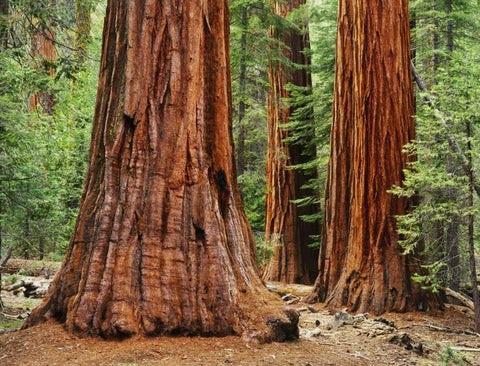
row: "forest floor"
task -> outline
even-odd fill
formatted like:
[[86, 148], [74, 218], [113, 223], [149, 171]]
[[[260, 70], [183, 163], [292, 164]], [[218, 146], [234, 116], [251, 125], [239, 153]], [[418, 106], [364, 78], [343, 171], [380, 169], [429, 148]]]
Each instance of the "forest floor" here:
[[416, 313], [397, 314], [389, 313], [379, 317], [368, 315], [351, 315], [346, 312], [326, 309], [322, 304], [306, 305], [294, 296], [290, 297], [291, 305], [300, 311], [300, 340], [288, 343], [259, 344], [248, 342], [241, 337], [204, 338], [198, 337], [157, 337], [153, 338], [135, 337], [120, 341], [109, 341], [97, 338], [80, 338], [65, 332], [61, 325], [53, 321], [21, 331], [15, 329], [21, 326], [27, 312], [41, 300], [14, 296], [12, 292], [2, 291], [2, 297], [5, 307], [0, 313], [0, 366], [19, 365], [115, 365], [119, 366], [148, 365], [296, 365], [302, 366], [339, 365], [480, 365], [480, 336], [472, 331], [474, 313], [462, 306], [447, 305], [445, 311], [434, 314]]

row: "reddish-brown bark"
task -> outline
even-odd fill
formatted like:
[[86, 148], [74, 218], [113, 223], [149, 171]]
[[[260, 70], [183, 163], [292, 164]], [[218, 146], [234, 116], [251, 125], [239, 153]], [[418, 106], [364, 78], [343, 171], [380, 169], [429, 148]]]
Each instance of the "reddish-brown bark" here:
[[[304, 171], [294, 170], [288, 167], [311, 161], [315, 155], [315, 149], [305, 147], [309, 141], [302, 141], [302, 144], [288, 144], [284, 140], [291, 135], [284, 125], [288, 123], [294, 109], [286, 105], [286, 99], [290, 96], [286, 88], [288, 82], [297, 86], [311, 87], [311, 78], [308, 69], [294, 69], [277, 60], [271, 60], [269, 67], [268, 125], [267, 177], [266, 200], [266, 226], [265, 241], [275, 245], [274, 254], [263, 275], [265, 280], [292, 283], [313, 283], [318, 272], [317, 264], [318, 250], [308, 247], [313, 242], [311, 235], [319, 235], [319, 224], [302, 222], [301, 216], [318, 212], [319, 207], [314, 204], [300, 207], [291, 201], [314, 195], [311, 190], [302, 189], [309, 177]], [[303, 33], [293, 29], [278, 30], [273, 26], [270, 30], [270, 36], [280, 41], [283, 55], [288, 62], [308, 66], [311, 60], [303, 53], [309, 46], [308, 33]], [[272, 2], [274, 12], [280, 16], [285, 17], [294, 10], [305, 4], [304, 0]]]
[[169, 0], [110, 0], [107, 7], [98, 93], [87, 176], [78, 219], [65, 261], [46, 298], [27, 320], [26, 327], [53, 317], [62, 320], [70, 331], [109, 337], [137, 334], [188, 334], [221, 335], [257, 330], [256, 336], [265, 340], [283, 340], [298, 337], [298, 313], [279, 314], [278, 305], [262, 284], [256, 265], [253, 237], [243, 210], [235, 176], [231, 124], [231, 100], [228, 38], [229, 23], [227, 1]]
[[[43, 29], [39, 27], [36, 29], [31, 38], [31, 55], [36, 62], [35, 67], [44, 70], [46, 75], [53, 77], [55, 74], [54, 64], [57, 56], [57, 53], [54, 42], [56, 37], [53, 29], [51, 26]], [[39, 104], [45, 113], [51, 115], [53, 112], [53, 108], [55, 104], [55, 99], [53, 94], [45, 91], [40, 91], [30, 95], [29, 107], [32, 112]]]
[[436, 299], [421, 290], [420, 285], [412, 281], [411, 276], [416, 272], [421, 272], [418, 263], [411, 255], [401, 256], [396, 229], [395, 216], [404, 214], [408, 207], [408, 200], [386, 193], [392, 186], [401, 184], [408, 157], [402, 152], [403, 146], [414, 137], [414, 104], [410, 60], [410, 47], [408, 1], [339, 0], [339, 7], [333, 121], [331, 135], [331, 152], [328, 173], [326, 194], [324, 230], [319, 264], [320, 274], [316, 282], [316, 294], [333, 306], [348, 306], [351, 310], [378, 314], [388, 311], [424, 310], [437, 305]]

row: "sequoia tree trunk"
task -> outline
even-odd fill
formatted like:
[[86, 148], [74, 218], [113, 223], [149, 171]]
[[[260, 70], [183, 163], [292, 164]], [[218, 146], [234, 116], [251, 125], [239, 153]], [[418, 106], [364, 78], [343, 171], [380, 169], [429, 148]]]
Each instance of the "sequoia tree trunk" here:
[[[34, 29], [31, 40], [31, 55], [35, 61], [35, 67], [43, 69], [44, 73], [52, 78], [55, 74], [54, 64], [57, 57], [57, 53], [54, 42], [56, 36], [52, 24], [48, 24], [48, 28], [41, 25], [39, 25]], [[55, 104], [55, 98], [53, 94], [47, 91], [42, 90], [35, 93], [30, 96], [30, 110], [34, 111], [37, 106], [40, 105], [45, 113], [49, 115], [53, 114], [53, 108]], [[52, 6], [55, 6], [54, 1]]]
[[[315, 203], [301, 207], [291, 201], [314, 195], [314, 191], [302, 188], [314, 174], [310, 175], [300, 170], [294, 170], [290, 167], [314, 160], [316, 150], [306, 141], [297, 144], [287, 143], [283, 141], [292, 134], [285, 128], [294, 110], [285, 103], [290, 94], [286, 89], [288, 83], [303, 87], [311, 87], [311, 76], [307, 68], [310, 63], [309, 57], [303, 51], [309, 48], [308, 33], [289, 28], [281, 30], [271, 26], [270, 36], [277, 40], [287, 62], [283, 63], [276, 57], [270, 61], [269, 69], [268, 122], [267, 177], [266, 200], [266, 214], [265, 241], [275, 246], [274, 255], [264, 271], [263, 278], [270, 281], [279, 281], [289, 283], [313, 283], [318, 273], [318, 251], [308, 246], [314, 242], [311, 237], [319, 234], [319, 223], [305, 223], [300, 216], [317, 213], [320, 209]], [[305, 4], [305, 0], [292, 0], [290, 1], [274, 1], [272, 5], [275, 13], [284, 18], [294, 10]], [[303, 68], [295, 68], [285, 64], [292, 63], [303, 66]]]
[[401, 256], [396, 229], [395, 216], [404, 214], [409, 207], [406, 199], [386, 193], [394, 185], [401, 185], [408, 158], [401, 150], [414, 136], [414, 103], [410, 61], [410, 46], [408, 1], [339, 0], [333, 120], [331, 135], [331, 150], [327, 181], [323, 237], [319, 262], [320, 273], [315, 285], [315, 295], [332, 306], [346, 306], [353, 311], [380, 313], [387, 311], [425, 310], [429, 307], [438, 305], [437, 300], [426, 293], [410, 277], [417, 272], [422, 273], [418, 263], [411, 255]]
[[256, 329], [255, 336], [265, 340], [283, 340], [298, 337], [298, 313], [290, 311], [287, 316], [278, 309], [279, 302], [263, 286], [256, 266], [253, 237], [243, 210], [236, 180], [231, 127], [231, 99], [228, 38], [229, 23], [227, 1], [169, 0], [110, 0], [107, 7], [98, 93], [86, 182], [74, 233], [63, 265], [44, 301], [28, 318], [25, 327], [53, 318], [61, 320], [70, 331], [112, 337], [139, 334], [186, 334], [218, 335], [237, 334]]

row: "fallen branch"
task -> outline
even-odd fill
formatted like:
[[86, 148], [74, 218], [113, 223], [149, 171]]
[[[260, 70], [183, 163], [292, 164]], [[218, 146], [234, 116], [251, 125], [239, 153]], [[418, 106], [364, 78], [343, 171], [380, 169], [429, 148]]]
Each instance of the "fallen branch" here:
[[36, 281], [32, 279], [27, 279], [25, 280], [21, 280], [6, 288], [6, 291], [13, 292], [20, 290], [24, 292], [24, 296], [26, 297], [43, 298], [48, 290], [49, 284], [50, 286], [51, 281], [44, 280]]
[[18, 319], [18, 315], [16, 316], [15, 316], [1, 312], [3, 313], [1, 313], [2, 317], [3, 317], [11, 319]]
[[6, 288], [6, 291], [11, 292], [16, 290], [22, 287], [24, 287], [24, 281], [20, 281], [13, 284]]
[[455, 299], [461, 303], [463, 305], [473, 311], [474, 311], [474, 304], [472, 300], [458, 292], [455, 291], [447, 287], [440, 287], [438, 288], [446, 294], [446, 295], [451, 297]]
[[474, 352], [480, 352], [480, 348], [473, 348], [457, 346], [452, 346], [451, 349], [457, 351]]
[[435, 326], [431, 324], [426, 324], [427, 327], [433, 330], [448, 333], [460, 334], [469, 335], [473, 335], [479, 337], [480, 337], [480, 333], [479, 335], [478, 333], [466, 330], [462, 330], [448, 327], [441, 327]]
[[364, 359], [370, 361], [371, 361], [371, 359], [363, 355], [358, 352], [353, 353], [339, 352], [341, 354], [345, 355], [359, 358]]
[[[3, 334], [16, 332], [20, 330], [20, 328], [3, 328], [5, 329], [0, 329], [0, 335], [4, 335]], [[5, 357], [7, 357], [5, 356], [1, 358], [0, 359], [0, 360], [4, 358]]]

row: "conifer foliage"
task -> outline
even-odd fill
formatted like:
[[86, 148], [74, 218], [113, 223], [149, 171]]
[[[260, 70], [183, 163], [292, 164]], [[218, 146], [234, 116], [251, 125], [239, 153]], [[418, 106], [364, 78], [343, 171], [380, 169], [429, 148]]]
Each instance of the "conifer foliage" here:
[[[0, 258], [11, 249], [13, 257], [61, 260], [65, 254], [76, 258], [75, 250], [94, 253], [78, 243], [91, 234], [85, 223], [74, 228], [83, 192], [93, 222], [95, 183], [106, 177], [118, 183], [115, 169], [127, 169], [131, 177], [159, 175], [146, 183], [121, 186], [121, 195], [98, 195], [118, 198], [117, 210], [105, 208], [113, 217], [100, 228], [123, 234], [111, 237], [112, 248], [131, 234], [133, 242], [145, 243], [156, 235], [171, 239], [174, 227], [182, 232], [183, 252], [166, 245], [173, 255], [138, 254], [149, 247], [122, 247], [105, 262], [105, 274], [124, 278], [122, 270], [113, 270], [112, 258], [120, 258], [147, 273], [153, 257], [178, 264], [158, 284], [204, 290], [212, 307], [222, 307], [217, 297], [233, 306], [222, 314], [243, 310], [240, 299], [251, 286], [263, 297], [257, 261], [266, 280], [312, 282], [319, 271], [314, 297], [328, 303], [376, 313], [436, 307], [436, 293], [447, 287], [477, 299], [477, 330], [480, 325], [480, 306], [477, 292], [479, 267], [478, 216], [479, 203], [480, 39], [479, 1], [475, 0], [412, 0], [390, 1], [356, 0], [242, 0], [218, 1], [135, 1], [125, 14], [112, 12], [127, 1], [112, 1], [108, 14], [105, 0], [0, 0]], [[242, 332], [249, 316], [215, 328], [216, 320], [201, 322], [210, 307], [179, 290], [165, 295], [178, 311], [174, 316], [166, 310], [131, 317], [127, 327], [120, 319], [140, 290], [134, 288], [125, 302], [97, 287], [101, 300], [91, 322], [76, 315], [91, 304], [87, 296], [69, 313], [65, 304], [75, 286], [68, 282], [55, 298], [61, 308], [41, 308], [36, 319], [60, 316], [73, 328], [95, 323], [94, 333], [109, 335], [136, 333], [220, 333]], [[116, 54], [111, 43], [105, 50], [100, 93], [96, 100], [104, 18], [112, 25], [114, 15], [137, 25], [163, 9], [173, 12], [181, 2], [197, 6], [190, 17], [205, 13], [204, 20], [187, 36], [199, 41], [186, 48], [199, 51], [187, 59], [178, 58], [172, 20], [152, 28], [143, 40], [154, 47], [118, 65], [135, 65], [124, 83], [105, 74]], [[210, 272], [220, 263], [235, 264], [223, 277], [233, 279], [238, 272], [248, 275], [229, 287], [207, 285], [207, 276], [192, 275], [206, 256], [211, 261]], [[154, 231], [145, 232], [145, 212], [154, 210], [149, 193], [163, 179], [165, 187], [178, 190], [157, 201], [164, 208]], [[182, 99], [183, 109], [167, 112], [168, 98], [186, 81], [179, 77], [177, 86], [168, 81], [179, 75], [199, 81], [183, 87], [200, 95], [195, 106], [188, 97]], [[159, 120], [158, 111], [209, 122], [168, 127], [146, 121]], [[151, 170], [134, 169], [143, 157], [152, 163], [161, 143], [177, 143]], [[230, 243], [223, 252], [201, 251], [199, 243], [213, 243], [213, 226], [222, 234], [219, 243]], [[132, 47], [139, 38], [118, 23], [105, 38], [120, 37]], [[84, 190], [93, 120], [97, 136], [90, 154], [90, 173], [102, 165], [105, 174], [89, 175], [90, 190]], [[222, 41], [207, 36], [217, 24], [216, 11], [229, 5], [229, 18], [222, 18]], [[213, 55], [223, 61], [223, 85], [216, 85], [215, 67], [205, 61]], [[133, 209], [121, 200], [136, 189], [145, 202]], [[101, 269], [81, 281], [81, 291], [97, 286]], [[112, 251], [103, 237], [90, 262]], [[196, 183], [214, 187], [209, 197], [195, 194]], [[114, 160], [115, 153], [130, 148], [132, 160]], [[184, 172], [161, 164], [188, 161]], [[123, 217], [132, 224], [130, 232], [116, 230]], [[189, 318], [179, 316], [192, 303], [199, 305]], [[209, 211], [221, 226], [205, 225]], [[152, 80], [150, 89], [138, 86], [137, 80]], [[165, 69], [147, 70], [152, 63], [165, 64]], [[68, 267], [81, 278], [81, 265]], [[187, 129], [206, 137], [200, 143]], [[140, 144], [140, 128], [150, 139]], [[162, 297], [157, 293], [144, 295], [146, 300]], [[98, 133], [102, 128], [105, 143], [103, 150]], [[183, 273], [179, 262], [191, 263]], [[241, 250], [231, 243], [249, 243]], [[215, 161], [208, 171], [204, 161]], [[173, 317], [177, 325], [164, 326]], [[211, 122], [222, 116], [225, 124]], [[144, 14], [136, 11], [145, 2]], [[128, 287], [122, 279], [115, 286]], [[197, 48], [213, 50], [208, 55]], [[189, 75], [182, 71], [196, 67]]]

